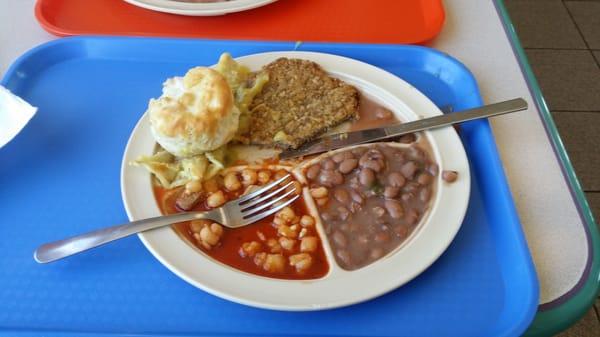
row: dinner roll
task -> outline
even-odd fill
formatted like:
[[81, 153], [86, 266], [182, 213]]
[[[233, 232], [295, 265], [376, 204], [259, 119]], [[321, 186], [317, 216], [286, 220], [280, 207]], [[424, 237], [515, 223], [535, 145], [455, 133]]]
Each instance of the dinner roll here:
[[163, 94], [157, 99], [151, 99], [147, 111], [150, 120], [152, 133], [157, 142], [167, 151], [179, 157], [187, 157], [214, 150], [229, 142], [234, 136], [238, 129], [240, 111], [236, 108], [232, 91], [224, 76], [212, 69], [204, 67], [196, 67], [189, 70], [183, 78], [179, 77], [170, 78], [163, 83]]

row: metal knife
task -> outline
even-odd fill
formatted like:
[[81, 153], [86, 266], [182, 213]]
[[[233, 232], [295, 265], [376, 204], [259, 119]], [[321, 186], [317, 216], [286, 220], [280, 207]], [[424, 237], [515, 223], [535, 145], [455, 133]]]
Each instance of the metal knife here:
[[361, 130], [325, 136], [314, 140], [296, 149], [288, 150], [283, 151], [279, 156], [280, 159], [287, 159], [315, 154], [353, 145], [361, 144], [370, 142], [381, 141], [409, 133], [430, 129], [438, 128], [462, 122], [525, 110], [528, 106], [527, 102], [521, 98], [517, 98], [455, 113], [437, 116], [385, 127]]

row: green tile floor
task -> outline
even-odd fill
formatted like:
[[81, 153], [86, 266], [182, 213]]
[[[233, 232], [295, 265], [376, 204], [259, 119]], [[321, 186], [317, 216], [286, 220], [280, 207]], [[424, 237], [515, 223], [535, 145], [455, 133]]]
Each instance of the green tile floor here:
[[[595, 217], [597, 224], [600, 220], [600, 0], [504, 0], [520, 40], [525, 50], [568, 153]], [[578, 323], [556, 336], [565, 337], [600, 337], [600, 298]]]

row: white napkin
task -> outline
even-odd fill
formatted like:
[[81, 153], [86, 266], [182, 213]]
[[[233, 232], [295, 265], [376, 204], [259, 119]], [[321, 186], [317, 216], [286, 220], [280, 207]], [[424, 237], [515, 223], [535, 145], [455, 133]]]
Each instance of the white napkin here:
[[15, 137], [24, 127], [37, 111], [37, 108], [32, 106], [24, 100], [13, 94], [7, 89], [0, 85], [0, 148], [2, 147]]

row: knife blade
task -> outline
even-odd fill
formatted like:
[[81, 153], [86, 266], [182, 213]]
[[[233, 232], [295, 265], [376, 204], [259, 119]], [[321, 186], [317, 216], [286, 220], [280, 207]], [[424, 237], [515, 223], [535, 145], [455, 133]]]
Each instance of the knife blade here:
[[322, 137], [314, 140], [296, 149], [286, 150], [279, 155], [279, 159], [288, 159], [320, 153], [349, 146], [372, 142], [381, 141], [414, 132], [443, 127], [463, 122], [520, 111], [527, 109], [528, 105], [526, 101], [521, 98], [517, 98], [455, 113], [447, 114], [384, 127], [341, 133]]

